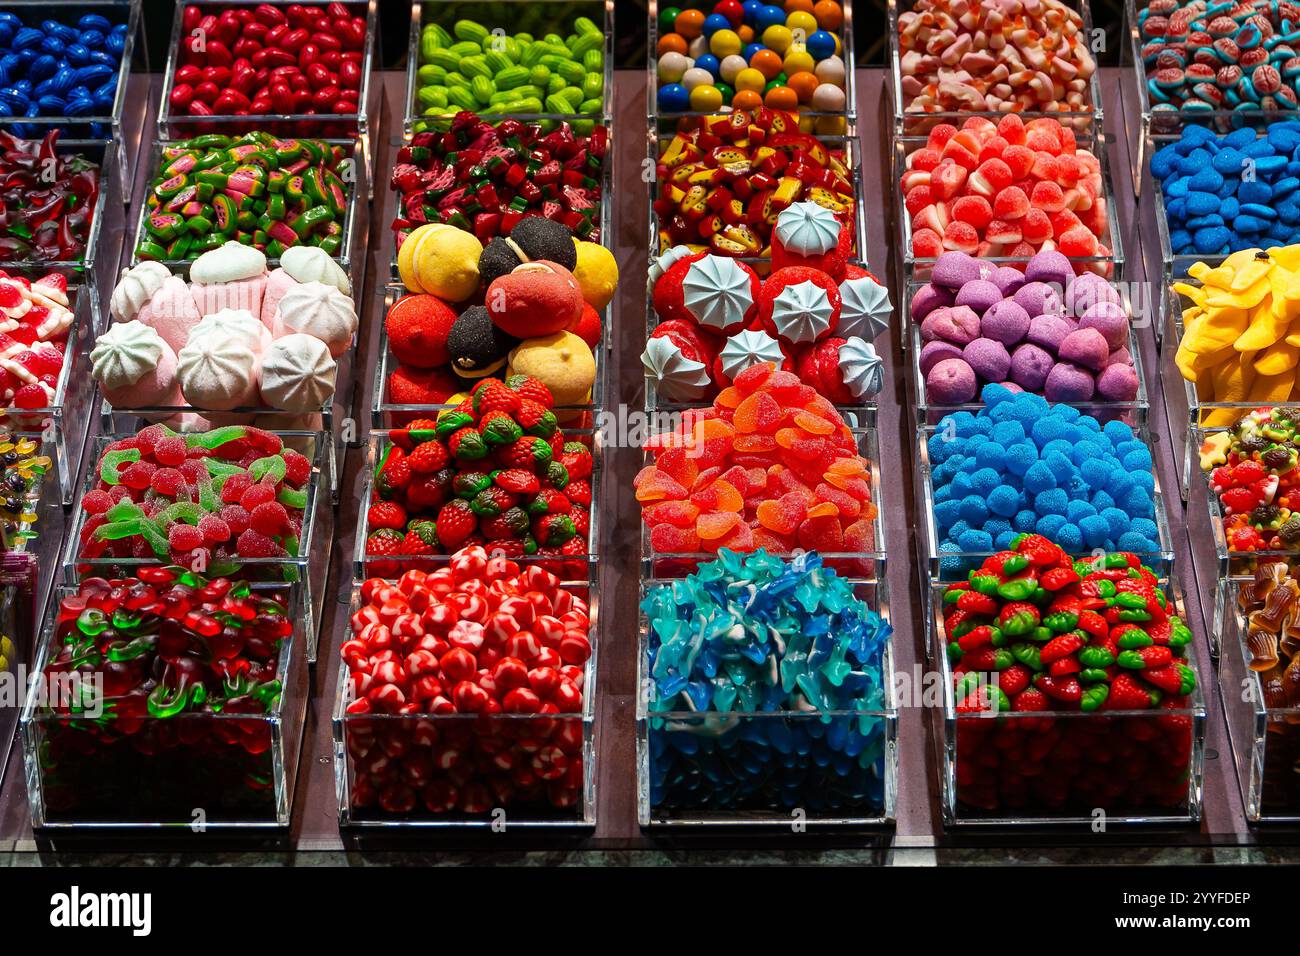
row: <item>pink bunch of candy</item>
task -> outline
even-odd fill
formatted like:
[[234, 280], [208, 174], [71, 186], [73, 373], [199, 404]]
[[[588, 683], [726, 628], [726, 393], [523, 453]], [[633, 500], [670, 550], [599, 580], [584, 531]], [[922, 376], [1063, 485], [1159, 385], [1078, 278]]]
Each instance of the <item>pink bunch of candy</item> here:
[[294, 4], [284, 7], [267, 4], [222, 7], [188, 6], [184, 9], [181, 59], [170, 95], [171, 106], [178, 113], [191, 116], [268, 114], [356, 114], [359, 101], [367, 20], [354, 12], [365, 8], [335, 2], [325, 7]]
[[[340, 647], [350, 674], [352, 699], [347, 714], [409, 714], [412, 720], [347, 720], [347, 745], [353, 767], [352, 806], [405, 815], [422, 805], [429, 813], [481, 814], [494, 807], [526, 803], [566, 809], [578, 803], [583, 785], [583, 695], [586, 664], [592, 652], [588, 604], [539, 565], [526, 568], [475, 545], [455, 553], [447, 566], [433, 572], [409, 571], [394, 583], [376, 578], [365, 581], [360, 590], [361, 606], [351, 616], [352, 637]], [[434, 716], [455, 714], [536, 715], [536, 720], [437, 721]]]
[[912, 252], [915, 258], [932, 258], [954, 249], [981, 257], [1029, 258], [1040, 251], [1055, 249], [1070, 257], [1109, 257], [1107, 204], [1100, 162], [1091, 151], [1077, 147], [1073, 131], [1050, 117], [1025, 121], [1011, 113], [996, 123], [976, 116], [966, 120], [961, 129], [940, 123], [930, 132], [925, 146], [909, 154], [901, 183], [912, 228]]
[[[67, 280], [63, 275], [50, 274], [33, 281], [0, 270], [0, 408], [38, 409], [50, 407], [55, 399], [69, 331], [73, 318], [67, 293]], [[28, 416], [18, 416], [23, 425]]]
[[1091, 106], [1088, 83], [1096, 68], [1080, 12], [1057, 0], [917, 0], [912, 9], [899, 15], [901, 89], [906, 112], [974, 111], [979, 112], [1079, 112]]

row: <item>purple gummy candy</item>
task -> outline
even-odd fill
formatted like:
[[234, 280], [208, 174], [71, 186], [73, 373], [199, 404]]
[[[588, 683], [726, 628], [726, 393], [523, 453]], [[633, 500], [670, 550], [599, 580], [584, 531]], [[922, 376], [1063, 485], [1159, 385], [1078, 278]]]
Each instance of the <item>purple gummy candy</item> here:
[[1014, 345], [1025, 337], [1030, 327], [1030, 317], [1026, 311], [1012, 299], [1003, 299], [991, 306], [984, 314], [981, 320], [981, 333], [986, 337], [999, 341], [1008, 346]]
[[1010, 373], [1013, 380], [1027, 390], [1035, 392], [1041, 391], [1055, 362], [1050, 353], [1035, 344], [1025, 343], [1017, 347], [1011, 356]]
[[1126, 345], [1129, 338], [1129, 320], [1127, 314], [1121, 305], [1106, 301], [1101, 301], [1089, 306], [1079, 319], [1079, 329], [1090, 328], [1096, 329], [1105, 339], [1111, 349], [1116, 349]]
[[1138, 378], [1135, 369], [1130, 365], [1113, 364], [1104, 369], [1096, 380], [1097, 390], [1102, 397], [1111, 401], [1133, 401], [1138, 395]]
[[1000, 342], [987, 338], [978, 338], [965, 346], [963, 353], [964, 359], [981, 378], [990, 382], [1000, 381], [1007, 377], [1010, 366], [1010, 356], [1005, 346]]
[[1026, 282], [1041, 282], [1058, 285], [1063, 291], [1074, 277], [1075, 273], [1068, 258], [1061, 252], [1054, 250], [1045, 250], [1036, 254], [1028, 261], [1025, 272]]
[[1107, 367], [1114, 365], [1122, 365], [1132, 367], [1133, 363], [1132, 356], [1127, 348], [1120, 348], [1113, 351], [1108, 358], [1107, 363]]
[[977, 313], [981, 315], [994, 304], [1003, 300], [1003, 294], [996, 284], [984, 279], [978, 279], [964, 284], [958, 292], [955, 300], [957, 305], [965, 305], [970, 307]]
[[969, 306], [954, 306], [935, 310], [922, 323], [921, 330], [923, 341], [941, 339], [964, 345], [976, 339], [980, 333], [980, 318]]
[[912, 299], [910, 309], [912, 321], [921, 321], [937, 308], [951, 306], [955, 299], [955, 293], [950, 289], [932, 284], [927, 284], [919, 289]]
[[1036, 316], [1045, 314], [1056, 315], [1064, 315], [1064, 307], [1059, 290], [1051, 285], [1036, 281], [1027, 283], [1014, 293], [1013, 298], [1029, 315]]
[[1118, 292], [1102, 277], [1094, 273], [1085, 273], [1073, 280], [1066, 289], [1064, 302], [1069, 315], [1080, 316], [1093, 305], [1100, 303], [1111, 303], [1122, 306], [1122, 300]]
[[931, 282], [954, 290], [960, 289], [966, 282], [983, 278], [980, 262], [965, 252], [953, 250], [942, 253], [935, 261], [931, 274]]
[[967, 363], [961, 359], [946, 359], [936, 364], [926, 376], [926, 392], [928, 400], [941, 404], [960, 404], [971, 401], [977, 393], [978, 385], [975, 373]]
[[994, 270], [989, 278], [1002, 292], [1004, 296], [1011, 296], [1025, 284], [1026, 280], [1024, 273], [1010, 266], [1001, 266]]
[[922, 348], [919, 359], [920, 372], [926, 376], [936, 364], [947, 359], [960, 359], [963, 353], [959, 345], [943, 340], [928, 341]]
[[1083, 402], [1091, 399], [1094, 393], [1095, 385], [1093, 376], [1086, 370], [1067, 362], [1061, 362], [1056, 364], [1048, 375], [1044, 388], [1044, 395], [1049, 401], [1067, 403]]
[[1052, 314], [1038, 315], [1031, 319], [1027, 335], [1027, 341], [1040, 346], [1055, 355], [1058, 351], [1061, 343], [1066, 336], [1075, 329], [1075, 325], [1070, 321], [1058, 315]]
[[1058, 356], [1061, 360], [1074, 363], [1096, 371], [1105, 368], [1110, 352], [1110, 348], [1104, 336], [1094, 328], [1080, 328], [1068, 334], [1061, 342], [1058, 351]]

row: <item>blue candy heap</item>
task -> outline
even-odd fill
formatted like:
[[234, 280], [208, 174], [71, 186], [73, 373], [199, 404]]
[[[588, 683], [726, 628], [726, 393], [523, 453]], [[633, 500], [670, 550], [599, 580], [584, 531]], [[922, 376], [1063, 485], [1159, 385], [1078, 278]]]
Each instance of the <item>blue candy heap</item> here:
[[1188, 125], [1179, 140], [1155, 152], [1150, 161], [1151, 174], [1162, 182], [1172, 250], [1176, 254], [1224, 255], [1245, 249], [1292, 244], [1300, 235], [1300, 121], [1273, 122], [1261, 138], [1252, 128], [1244, 128], [1220, 137], [1204, 127]]
[[[90, 13], [80, 16], [74, 25], [53, 19], [27, 22], [12, 12], [0, 11], [0, 117], [75, 117], [106, 116], [112, 113], [120, 66], [127, 39], [127, 24], [115, 24], [102, 15]], [[38, 136], [44, 129], [38, 124], [20, 124], [14, 127], [16, 135], [27, 138]], [[108, 135], [104, 124], [92, 124], [92, 135]]]
[[[992, 383], [981, 391], [985, 406], [977, 414], [959, 412], [941, 419], [928, 443], [940, 554], [985, 554], [1009, 548], [1016, 535], [1029, 531], [1044, 535], [1072, 554], [1100, 548], [1150, 555], [1158, 551], [1158, 531], [1155, 519], [1153, 466], [1150, 451], [1126, 423], [1116, 420], [1104, 424], [1068, 405], [1052, 404], [1040, 396], [1014, 392]], [[941, 558], [943, 575], [964, 573], [974, 566], [969, 559]]]
[[[650, 800], [657, 811], [787, 810], [800, 807], [810, 812], [837, 810], [876, 815], [883, 805], [885, 722], [879, 714], [813, 712], [879, 710], [885, 706], [884, 648], [892, 629], [814, 551], [786, 561], [762, 551], [742, 555], [726, 549], [687, 578], [650, 587], [641, 607], [649, 623], [649, 667], [655, 691], [650, 706]], [[664, 713], [700, 713], [699, 717], [666, 719]], [[787, 717], [741, 716], [756, 714], [791, 714]]]

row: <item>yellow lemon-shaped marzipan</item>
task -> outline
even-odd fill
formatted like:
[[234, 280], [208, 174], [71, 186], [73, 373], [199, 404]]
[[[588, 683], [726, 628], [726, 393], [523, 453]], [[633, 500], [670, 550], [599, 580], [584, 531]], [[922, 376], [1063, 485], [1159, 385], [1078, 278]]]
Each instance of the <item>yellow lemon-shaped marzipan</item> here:
[[557, 406], [582, 404], [587, 401], [595, 378], [596, 367], [592, 351], [580, 337], [566, 330], [548, 335], [524, 340], [510, 353], [509, 364], [512, 373], [534, 376], [549, 388]]
[[404, 285], [411, 291], [432, 294], [451, 302], [462, 302], [473, 296], [479, 289], [480, 281], [478, 265], [483, 249], [478, 239], [472, 234], [445, 224], [424, 224], [408, 235], [398, 252], [398, 270]]

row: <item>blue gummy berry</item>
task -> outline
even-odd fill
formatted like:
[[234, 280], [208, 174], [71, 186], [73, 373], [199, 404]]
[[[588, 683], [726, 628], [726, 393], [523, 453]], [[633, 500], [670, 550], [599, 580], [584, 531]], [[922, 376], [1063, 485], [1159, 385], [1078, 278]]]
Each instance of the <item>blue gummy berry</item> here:
[[1037, 461], [1025, 473], [1023, 481], [1024, 488], [1027, 493], [1034, 495], [1056, 488], [1057, 484], [1055, 476], [1047, 465], [1041, 461]]
[[1021, 501], [1020, 493], [1008, 485], [1000, 485], [989, 494], [988, 501], [988, 508], [992, 513], [1008, 518], [1016, 514], [1020, 507]]
[[1076, 552], [1082, 549], [1084, 542], [1083, 534], [1077, 525], [1067, 522], [1057, 529], [1055, 540], [1058, 545], [1069, 552]]
[[1067, 494], [1063, 489], [1055, 488], [1040, 493], [1034, 496], [1034, 510], [1040, 515], [1058, 514], [1064, 516], [1067, 508], [1069, 499]]

